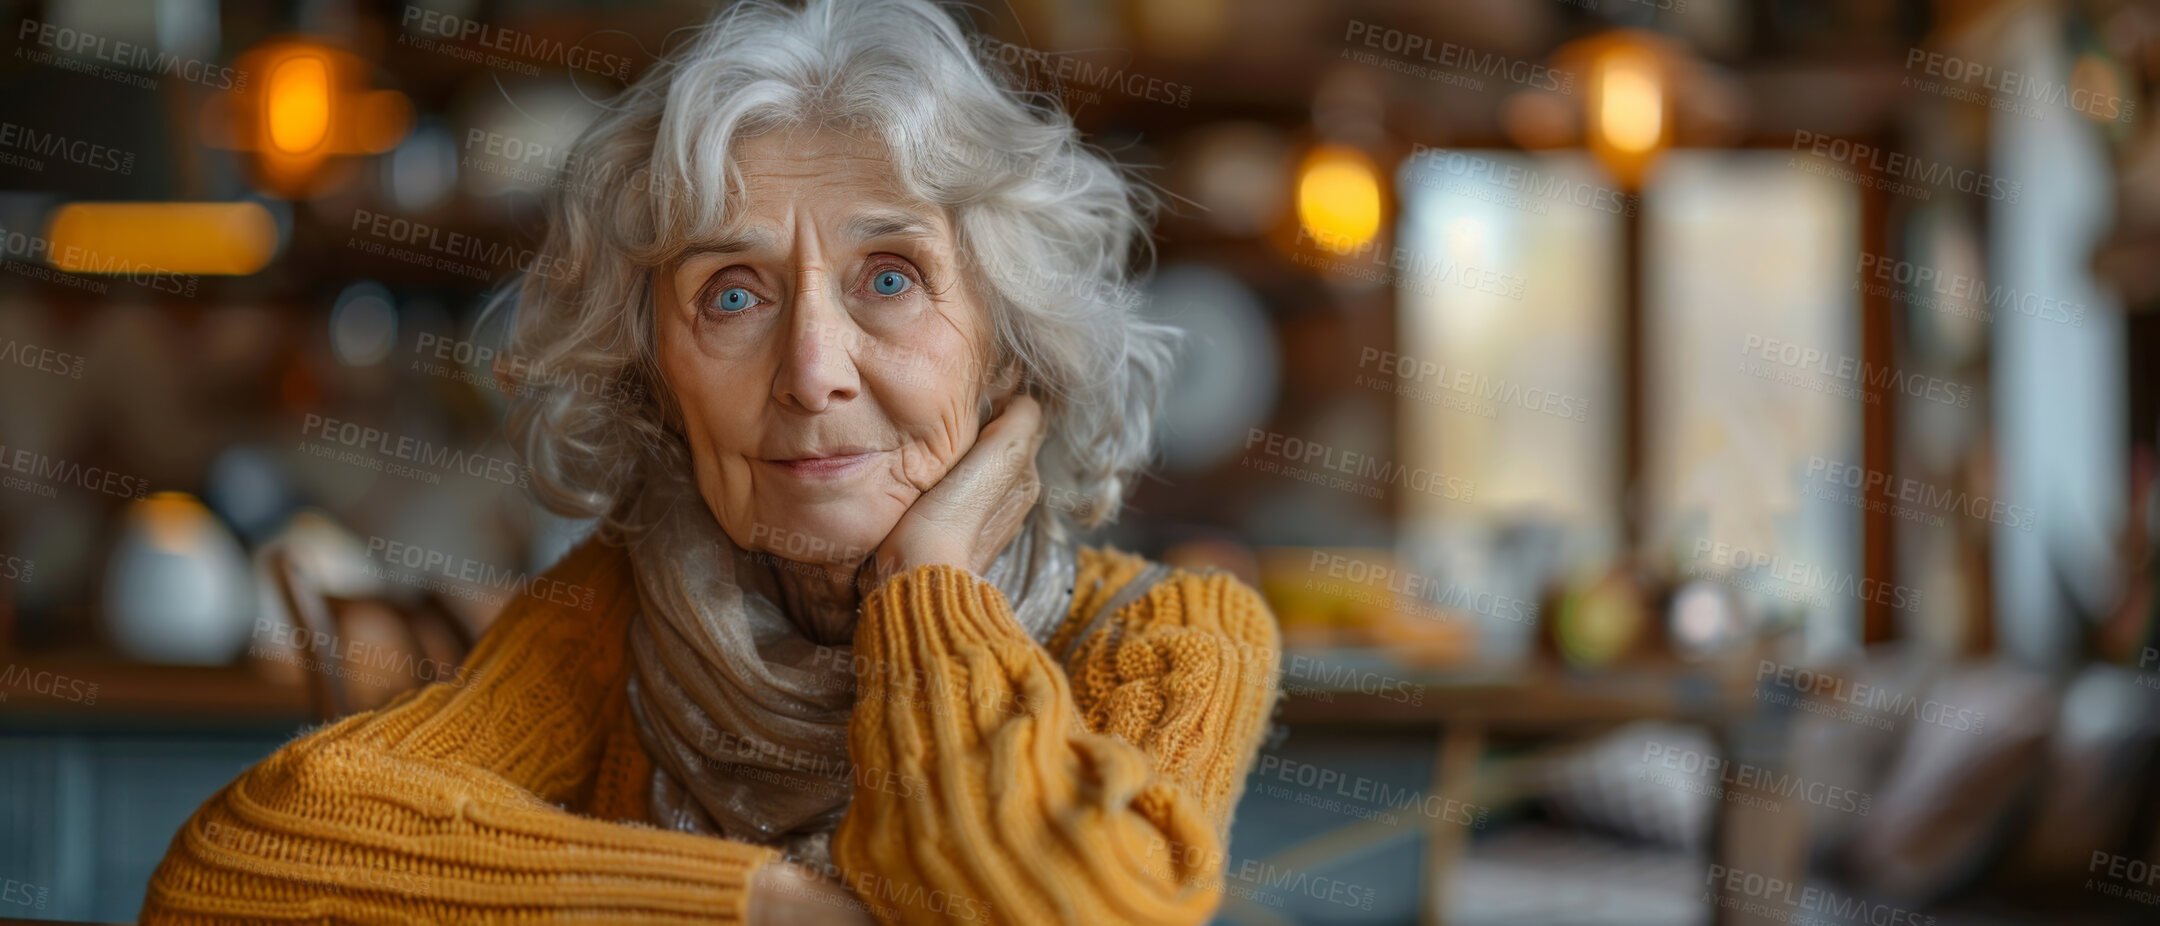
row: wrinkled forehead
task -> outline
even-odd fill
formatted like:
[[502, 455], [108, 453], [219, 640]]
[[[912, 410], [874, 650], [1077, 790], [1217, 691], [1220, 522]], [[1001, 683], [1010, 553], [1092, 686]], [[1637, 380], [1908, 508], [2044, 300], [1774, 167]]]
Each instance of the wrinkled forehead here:
[[897, 185], [898, 177], [892, 168], [892, 149], [874, 131], [857, 127], [797, 123], [754, 132], [745, 132], [733, 141], [731, 154], [737, 164], [745, 168], [755, 165], [770, 168], [794, 163], [831, 161], [856, 165], [881, 174]]
[[909, 192], [886, 144], [874, 135], [831, 128], [795, 126], [747, 135], [730, 145], [731, 170], [725, 203], [713, 227], [696, 230], [682, 246], [693, 251], [768, 249], [793, 230], [794, 222], [808, 220], [854, 241], [910, 239], [946, 250], [953, 244], [953, 230], [949, 211]]

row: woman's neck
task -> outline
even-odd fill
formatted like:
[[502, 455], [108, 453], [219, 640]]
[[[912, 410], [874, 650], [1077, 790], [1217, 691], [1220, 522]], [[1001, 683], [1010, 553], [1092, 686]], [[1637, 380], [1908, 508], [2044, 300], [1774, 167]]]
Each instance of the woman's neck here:
[[778, 601], [784, 613], [815, 641], [828, 646], [843, 646], [852, 642], [855, 625], [859, 617], [860, 599], [853, 568], [808, 563], [772, 558], [769, 563], [778, 589]]

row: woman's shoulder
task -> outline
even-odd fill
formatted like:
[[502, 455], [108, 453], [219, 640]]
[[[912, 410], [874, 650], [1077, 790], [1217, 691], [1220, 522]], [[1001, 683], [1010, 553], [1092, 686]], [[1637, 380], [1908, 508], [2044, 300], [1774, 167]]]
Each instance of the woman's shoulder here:
[[509, 599], [484, 635], [472, 661], [477, 661], [491, 643], [496, 647], [554, 644], [605, 646], [618, 641], [636, 607], [628, 551], [617, 543], [596, 535], [578, 542], [554, 564], [516, 584]]
[[565, 772], [564, 756], [587, 749], [612, 721], [610, 695], [617, 694], [627, 669], [626, 624], [635, 606], [627, 581], [628, 567], [622, 548], [587, 539], [550, 567], [523, 580], [463, 664], [454, 683], [442, 681], [406, 694], [385, 707], [348, 718], [318, 744], [380, 751], [409, 759], [444, 760], [491, 770], [530, 790], [545, 791], [560, 785], [552, 778]]
[[1076, 613], [1088, 609], [1083, 604], [1106, 599], [1130, 583], [1143, 572], [1160, 565], [1138, 555], [1106, 546], [1094, 547], [1083, 547], [1078, 550], [1073, 606]]
[[628, 595], [628, 564], [621, 549], [591, 538], [580, 543], [550, 567], [522, 578], [452, 678], [404, 693], [385, 706], [345, 718], [321, 742], [428, 754], [487, 751], [491, 742], [509, 752], [530, 735], [545, 736], [590, 725], [596, 718], [583, 716], [622, 680], [626, 667], [628, 614], [634, 613], [634, 595]]
[[1229, 572], [1215, 569], [1191, 570], [1153, 561], [1139, 555], [1109, 547], [1085, 547], [1079, 551], [1072, 605], [1067, 621], [1050, 642], [1053, 653], [1115, 628], [1179, 627], [1223, 635], [1242, 645], [1273, 647], [1279, 635], [1273, 617], [1260, 593]]

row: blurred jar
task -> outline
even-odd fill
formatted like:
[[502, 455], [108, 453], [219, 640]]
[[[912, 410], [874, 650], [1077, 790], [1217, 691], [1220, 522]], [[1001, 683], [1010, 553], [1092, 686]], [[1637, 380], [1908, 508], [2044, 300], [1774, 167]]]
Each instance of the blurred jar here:
[[159, 492], [131, 503], [126, 509], [105, 576], [103, 619], [109, 637], [124, 654], [144, 662], [209, 665], [229, 664], [246, 644], [255, 608], [255, 590], [248, 558], [235, 538], [201, 502], [183, 492]]

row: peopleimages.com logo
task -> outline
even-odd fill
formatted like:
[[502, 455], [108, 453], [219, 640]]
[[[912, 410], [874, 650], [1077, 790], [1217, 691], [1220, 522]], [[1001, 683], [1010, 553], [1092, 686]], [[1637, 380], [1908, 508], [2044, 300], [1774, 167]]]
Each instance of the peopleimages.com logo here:
[[1921, 480], [1816, 456], [1810, 456], [1806, 469], [1807, 476], [1826, 485], [1850, 489], [1869, 510], [1885, 510], [1895, 513], [1910, 510], [1931, 510], [1970, 517], [1975, 520], [2028, 532], [2037, 522], [2036, 510], [2028, 506], [2011, 504], [2001, 499], [1936, 486]]
[[[343, 638], [336, 635], [293, 625], [279, 618], [259, 617], [255, 624], [254, 638], [258, 641], [318, 657], [332, 665], [346, 668], [384, 670], [428, 684], [439, 683], [462, 686], [468, 682], [470, 673], [467, 667], [418, 655], [400, 643], [386, 644]], [[249, 654], [262, 658], [277, 658], [251, 645]]]
[[1308, 564], [1308, 572], [1354, 585], [1382, 589], [1391, 596], [1409, 601], [1436, 603], [1457, 611], [1519, 623], [1534, 623], [1540, 614], [1535, 603], [1489, 592], [1475, 592], [1455, 583], [1324, 550], [1314, 550]]
[[1369, 454], [1337, 448], [1324, 443], [1259, 429], [1249, 429], [1245, 447], [1247, 452], [1245, 465], [1263, 472], [1277, 473], [1303, 481], [1377, 498], [1385, 486], [1397, 486], [1448, 500], [1467, 500], [1475, 495], [1474, 482], [1421, 467], [1410, 467]]
[[1856, 357], [1756, 334], [1747, 334], [1741, 348], [1743, 360], [1742, 372], [1763, 375], [1777, 371], [1749, 366], [1749, 361], [1767, 361], [1795, 373], [1821, 375], [1828, 382], [1811, 384], [1803, 379], [1794, 385], [1810, 385], [1818, 391], [1865, 399], [1872, 404], [1878, 392], [1901, 393], [1908, 396], [1960, 408], [1970, 407], [1973, 395], [1972, 386], [1869, 362]]
[[85, 357], [9, 338], [0, 340], [0, 367], [19, 366], [36, 371], [81, 380], [85, 365]]
[[2160, 903], [2160, 865], [2150, 861], [2096, 849], [2090, 856], [2086, 889], [2109, 896], [2151, 905]]
[[[43, 21], [23, 19], [18, 28], [18, 55], [39, 63], [74, 68], [74, 63], [51, 58], [51, 53], [71, 55], [128, 69], [178, 78], [216, 90], [238, 92], [246, 89], [249, 76], [246, 71], [162, 52], [157, 49]], [[156, 81], [136, 75], [100, 73], [96, 75], [155, 90]], [[33, 44], [47, 51], [25, 54], [24, 49]]]
[[48, 670], [32, 671], [18, 664], [11, 664], [0, 669], [0, 701], [5, 701], [8, 690], [23, 690], [39, 695], [91, 706], [96, 705], [100, 684]]
[[2009, 203], [2017, 203], [2023, 189], [2020, 182], [1944, 162], [1806, 130], [1796, 130], [1791, 148], [1795, 151], [1806, 151], [1836, 164], [1846, 165], [1874, 176], [1908, 181]]
[[1272, 755], [1262, 755], [1250, 776], [1254, 783], [1276, 782], [1297, 787], [1307, 793], [1346, 799], [1367, 808], [1416, 815], [1474, 829], [1484, 829], [1491, 811], [1483, 806], [1437, 795], [1416, 787], [1401, 786], [1332, 768]]
[[423, 332], [416, 338], [411, 369], [496, 391], [513, 398], [522, 398], [553, 390], [567, 391], [617, 404], [636, 405], [646, 396], [642, 385], [635, 380], [601, 375], [595, 371], [553, 366], [544, 361], [501, 350], [479, 342]]
[[1705, 882], [1719, 906], [1737, 910], [1783, 923], [1864, 923], [1870, 926], [1934, 926], [1935, 917], [1819, 887], [1714, 863], [1709, 865]]
[[[1580, 422], [1586, 420], [1589, 407], [1587, 399], [1451, 366], [1445, 362], [1410, 357], [1367, 346], [1360, 352], [1359, 369], [1372, 367], [1382, 374], [1397, 378], [1397, 393], [1424, 396], [1436, 394], [1415, 388], [1430, 385], [1435, 389], [1479, 400], [1490, 406], [1508, 405]], [[1358, 385], [1364, 385], [1361, 373]]]
[[529, 486], [529, 473], [526, 467], [497, 458], [409, 436], [401, 436], [369, 426], [309, 413], [304, 418], [302, 434], [323, 439], [333, 444], [368, 452], [394, 460], [423, 465], [439, 471], [453, 472], [521, 488]]
[[1449, 291], [1447, 286], [1520, 301], [1527, 290], [1527, 280], [1519, 276], [1395, 245], [1384, 252], [1376, 246], [1377, 237], [1359, 241], [1343, 233], [1312, 229], [1301, 225], [1295, 242], [1300, 246], [1313, 245], [1336, 259], [1322, 259], [1320, 255], [1300, 253], [1293, 260], [1302, 265], [1331, 269], [1345, 274], [1429, 296]]
[[[400, 44], [422, 44], [412, 41], [415, 34], [425, 41], [443, 40], [472, 44], [472, 53], [499, 52], [520, 61], [480, 59], [484, 63], [499, 66], [524, 65], [513, 69], [528, 76], [537, 76], [536, 63], [626, 80], [631, 76], [633, 61], [624, 56], [557, 40], [417, 6], [406, 6], [400, 23], [408, 32], [399, 38]], [[450, 51], [429, 46], [425, 50]]]
[[[1709, 538], [1697, 538], [1694, 543], [1690, 574], [1701, 574], [1700, 565], [1705, 562], [1730, 570], [1731, 577], [1741, 585], [1774, 594], [1782, 587], [1794, 591], [1813, 591], [1839, 597], [1848, 596], [1901, 610], [1916, 611], [1922, 595], [1920, 590], [1759, 549], [1752, 549]], [[1774, 580], [1776, 584], [1757, 581], [1757, 577]]]
[[1410, 163], [1428, 174], [1417, 181], [1420, 186], [1431, 186], [1425, 181], [1440, 176], [1454, 176], [1521, 194], [1532, 202], [1557, 202], [1616, 215], [1634, 216], [1639, 209], [1640, 197], [1612, 188], [1584, 182], [1521, 164], [1505, 162], [1489, 156], [1413, 143]]
[[[371, 535], [367, 545], [368, 554], [389, 566], [411, 570], [420, 577], [445, 579], [473, 589], [534, 598], [549, 603], [590, 610], [596, 605], [597, 591], [588, 586], [564, 582], [547, 575], [503, 567], [469, 557]], [[391, 574], [382, 577], [403, 580], [407, 577]]]
[[[6, 121], [0, 121], [0, 147], [126, 176], [131, 174], [136, 158], [135, 153], [89, 141]], [[33, 170], [43, 171], [43, 162], [22, 157], [23, 165]]]
[[[1867, 817], [1875, 800], [1871, 794], [1821, 781], [1813, 781], [1796, 774], [1651, 740], [1645, 743], [1637, 779], [1778, 812], [1785, 802], [1794, 802]], [[1658, 769], [1678, 775], [1661, 774]]]
[[0, 904], [12, 904], [42, 911], [46, 909], [49, 896], [49, 888], [13, 879], [0, 880]]
[[[148, 496], [150, 483], [147, 479], [96, 466], [90, 466], [24, 448], [0, 444], [0, 471], [18, 473], [30, 479], [61, 483], [120, 498], [136, 499]], [[20, 486], [9, 486], [28, 490], [34, 487], [50, 489], [49, 485], [30, 483]], [[49, 497], [51, 492], [38, 492]]]
[[[2137, 102], [2099, 90], [2057, 82], [2040, 75], [2005, 69], [1984, 62], [1968, 60], [1939, 51], [1915, 47], [1908, 50], [1904, 68], [1909, 72], [1904, 82], [1906, 86], [2037, 118], [2040, 114], [2034, 103], [2060, 106], [2101, 120], [2128, 123], [2134, 116]], [[1939, 81], [1916, 81], [1910, 72], [1916, 72]]]
[[23, 275], [104, 295], [107, 289], [103, 280], [83, 279], [80, 275], [116, 278], [169, 295], [192, 299], [199, 287], [200, 277], [193, 274], [178, 273], [162, 267], [72, 243], [56, 248], [50, 240], [41, 235], [0, 228], [0, 260], [8, 261], [10, 269]]
[[2089, 309], [2088, 305], [2020, 290], [2007, 285], [1989, 285], [1985, 280], [1962, 273], [1944, 273], [1925, 265], [1864, 252], [1859, 257], [1854, 286], [1874, 295], [1881, 295], [1959, 317], [1971, 317], [1991, 322], [1997, 314], [2014, 314], [2080, 327]]
[[369, 236], [370, 242], [354, 237], [348, 244], [367, 251], [430, 266], [444, 260], [451, 263], [444, 268], [469, 276], [478, 276], [489, 270], [513, 269], [522, 273], [558, 281], [572, 281], [580, 274], [577, 262], [541, 253], [538, 249], [520, 247], [396, 216], [355, 208], [348, 231]]
[[1068, 53], [1050, 52], [1018, 45], [976, 31], [968, 37], [972, 49], [982, 60], [1018, 71], [1022, 76], [1037, 75], [1055, 88], [1080, 87], [1089, 90], [1085, 98], [1071, 102], [1095, 102], [1093, 91], [1111, 91], [1138, 100], [1188, 108], [1195, 89], [1190, 85], [1167, 81], [1139, 72], [1128, 72], [1125, 68], [1096, 63]]
[[1853, 706], [1865, 710], [1918, 721], [1958, 732], [1985, 733], [1988, 719], [1987, 714], [1930, 699], [1924, 699], [1886, 687], [1855, 681], [1840, 674], [1783, 664], [1772, 660], [1760, 660], [1756, 677], [1758, 684], [1766, 682], [1797, 693]]
[[1575, 87], [1575, 75], [1534, 61], [1476, 49], [1450, 41], [1435, 41], [1429, 37], [1354, 19], [1348, 21], [1343, 39], [1347, 58], [1350, 47], [1357, 45], [1440, 67], [1503, 80], [1531, 88], [1572, 94]]
[[1295, 867], [1279, 865], [1255, 858], [1236, 858], [1223, 851], [1206, 849], [1184, 841], [1172, 842], [1160, 836], [1151, 837], [1142, 869], [1152, 876], [1166, 880], [1182, 879], [1194, 872], [1221, 872], [1206, 878], [1198, 887], [1221, 890], [1222, 894], [1259, 907], [1283, 909], [1286, 895], [1306, 897], [1354, 909], [1371, 910], [1377, 893], [1373, 888], [1323, 876], [1316, 876]]

